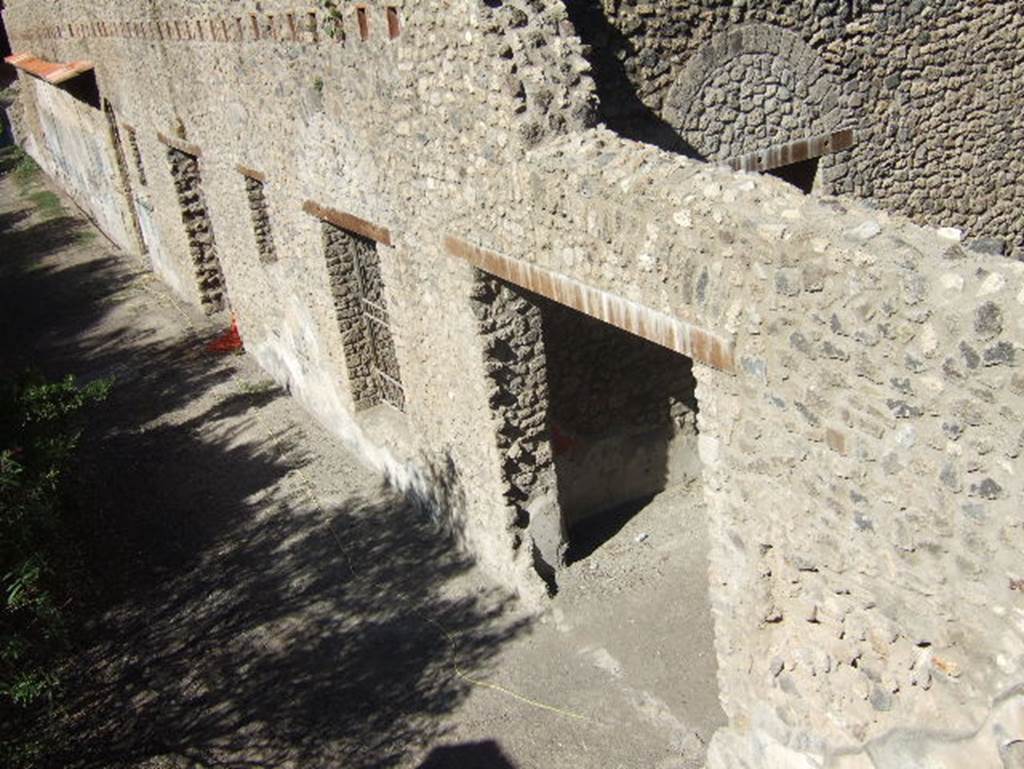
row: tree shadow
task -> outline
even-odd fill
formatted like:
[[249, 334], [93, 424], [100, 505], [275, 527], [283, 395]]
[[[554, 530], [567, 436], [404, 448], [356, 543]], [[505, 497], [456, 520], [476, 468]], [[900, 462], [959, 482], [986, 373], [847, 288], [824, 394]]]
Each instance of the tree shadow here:
[[281, 390], [233, 391], [224, 385], [238, 372], [237, 357], [209, 357], [203, 344], [217, 329], [170, 333], [124, 309], [129, 304], [144, 312], [139, 270], [96, 246], [66, 250], [80, 223], [61, 219], [25, 226], [25, 220], [0, 227], [0, 304], [4, 315], [0, 340], [0, 376], [31, 364], [48, 376], [115, 377], [109, 399], [91, 414], [69, 509], [70, 528], [85, 554], [77, 626], [57, 728], [73, 734], [73, 741], [53, 739], [38, 767], [227, 766], [393, 768], [445, 735], [445, 717], [462, 704], [471, 686], [462, 675], [485, 671], [502, 645], [526, 629], [526, 621], [511, 616], [509, 596], [489, 587], [468, 594], [451, 585], [474, 565], [416, 505], [385, 488], [374, 488], [338, 446], [338, 461], [350, 463], [353, 480], [341, 502], [321, 503], [306, 475], [321, 458], [306, 453], [307, 429], [300, 420], [261, 421], [257, 410], [283, 408]]
[[[189, 425], [156, 428], [141, 447], [127, 435], [110, 441], [130, 450], [136, 466], [92, 500], [101, 517], [93, 531], [118, 533], [95, 542], [91, 560], [106, 559], [103, 594], [112, 598], [105, 617], [88, 630], [73, 689], [77, 739], [72, 751], [55, 756], [54, 765], [80, 768], [134, 765], [156, 757], [186, 760], [190, 766], [304, 766], [388, 767], [399, 765], [407, 753], [444, 736], [443, 718], [467, 696], [470, 685], [456, 672], [484, 669], [500, 647], [524, 629], [523, 623], [504, 619], [508, 599], [498, 594], [448, 595], [444, 586], [472, 566], [444, 533], [422, 517], [411, 503], [383, 489], [374, 496], [354, 496], [335, 508], [318, 510], [301, 487], [281, 481], [304, 461], [297, 446], [278, 459], [252, 445], [233, 447], [234, 435], [213, 442], [195, 439]], [[104, 452], [119, 465], [120, 451]]]

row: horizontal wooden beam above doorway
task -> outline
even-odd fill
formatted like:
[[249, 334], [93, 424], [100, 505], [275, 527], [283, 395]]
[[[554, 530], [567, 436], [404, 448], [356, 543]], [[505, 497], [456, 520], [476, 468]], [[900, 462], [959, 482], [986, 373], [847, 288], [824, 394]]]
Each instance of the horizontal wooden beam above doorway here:
[[484, 249], [450, 234], [444, 238], [444, 248], [451, 255], [462, 259], [483, 271], [647, 340], [689, 357], [695, 361], [729, 373], [735, 373], [736, 365], [732, 341], [691, 323], [673, 317], [622, 297], [527, 262]]

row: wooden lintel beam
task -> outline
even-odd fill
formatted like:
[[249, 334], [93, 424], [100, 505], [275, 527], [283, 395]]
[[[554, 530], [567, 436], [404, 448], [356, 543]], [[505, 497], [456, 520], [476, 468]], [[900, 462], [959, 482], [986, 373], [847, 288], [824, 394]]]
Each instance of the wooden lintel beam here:
[[158, 131], [157, 136], [158, 140], [165, 145], [197, 158], [202, 156], [202, 150], [197, 146], [175, 137], [170, 136]]
[[317, 204], [310, 200], [303, 203], [303, 211], [314, 217], [330, 223], [342, 229], [358, 234], [387, 246], [392, 246], [392, 239], [390, 231], [386, 227], [380, 226], [354, 215]]
[[691, 323], [675, 318], [609, 292], [586, 285], [577, 280], [529, 263], [484, 249], [450, 234], [444, 238], [443, 247], [449, 254], [464, 260], [483, 271], [635, 335], [689, 357], [698, 362], [729, 373], [736, 373], [734, 345], [731, 340]]

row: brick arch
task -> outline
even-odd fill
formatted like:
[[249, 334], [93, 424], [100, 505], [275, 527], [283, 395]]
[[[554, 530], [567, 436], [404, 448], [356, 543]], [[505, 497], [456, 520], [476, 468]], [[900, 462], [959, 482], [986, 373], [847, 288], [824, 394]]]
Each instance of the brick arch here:
[[690, 58], [679, 72], [667, 97], [663, 116], [684, 139], [709, 160], [725, 160], [772, 146], [836, 130], [843, 118], [837, 87], [818, 54], [795, 33], [770, 25], [750, 23], [716, 35]]

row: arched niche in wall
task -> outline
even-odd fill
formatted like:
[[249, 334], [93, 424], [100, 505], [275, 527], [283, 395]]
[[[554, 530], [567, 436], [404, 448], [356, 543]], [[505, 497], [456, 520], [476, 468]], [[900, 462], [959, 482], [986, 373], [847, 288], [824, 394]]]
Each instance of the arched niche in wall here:
[[667, 96], [663, 117], [683, 139], [709, 161], [725, 161], [791, 142], [831, 133], [839, 128], [843, 118], [839, 88], [827, 71], [819, 55], [795, 33], [771, 25], [749, 24], [716, 35], [690, 58], [680, 70]]

